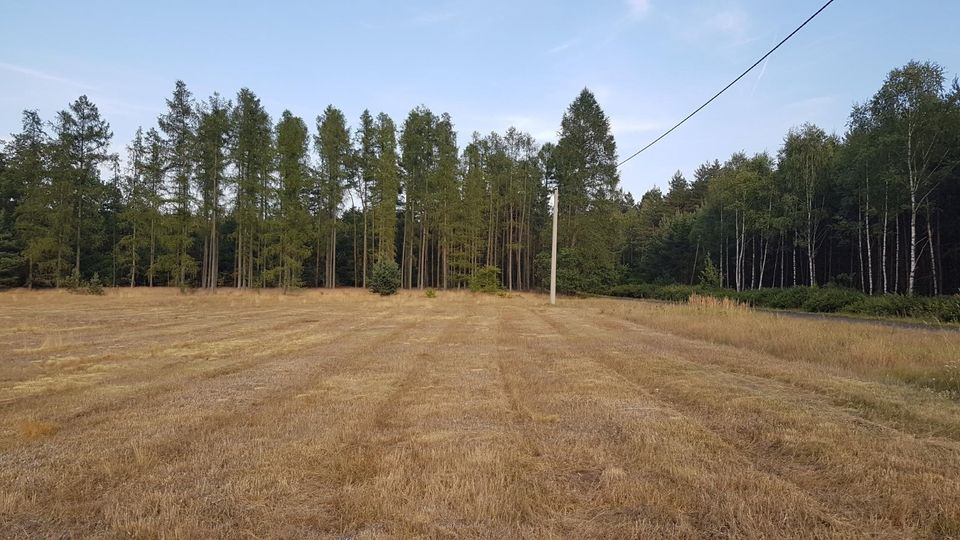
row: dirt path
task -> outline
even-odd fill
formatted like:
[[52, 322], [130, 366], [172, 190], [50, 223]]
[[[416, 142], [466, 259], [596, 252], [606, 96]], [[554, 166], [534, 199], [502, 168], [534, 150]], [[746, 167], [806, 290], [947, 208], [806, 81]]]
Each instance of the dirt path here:
[[550, 308], [536, 295], [505, 298], [441, 292], [435, 300], [411, 293], [384, 299], [359, 291], [289, 295], [241, 293], [183, 296], [167, 291], [138, 291], [93, 298], [54, 293], [0, 295], [0, 318], [11, 322], [0, 334], [0, 537], [213, 537], [382, 538], [409, 537], [515, 538], [804, 537], [949, 537], [960, 532], [960, 443], [953, 430], [960, 421], [958, 403], [893, 379], [670, 333], [609, 307], [618, 301], [567, 301]]

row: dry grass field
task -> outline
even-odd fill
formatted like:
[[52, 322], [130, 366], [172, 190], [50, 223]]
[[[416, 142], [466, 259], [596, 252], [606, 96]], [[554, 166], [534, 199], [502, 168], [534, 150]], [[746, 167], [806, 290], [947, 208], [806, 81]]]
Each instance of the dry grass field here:
[[948, 389], [960, 371], [960, 334], [786, 318], [702, 300], [684, 306], [597, 299], [564, 299], [554, 308], [538, 295], [486, 296], [441, 291], [432, 299], [414, 291], [383, 299], [362, 291], [186, 294], [162, 290], [118, 291], [99, 298], [48, 291], [0, 293], [0, 538], [66, 537], [265, 538], [660, 538], [665, 537], [960, 538], [960, 399]]

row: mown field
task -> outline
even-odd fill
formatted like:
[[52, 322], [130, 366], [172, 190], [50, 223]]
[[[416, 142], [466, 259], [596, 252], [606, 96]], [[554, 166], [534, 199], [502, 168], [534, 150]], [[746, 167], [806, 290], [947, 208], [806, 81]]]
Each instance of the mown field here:
[[554, 308], [536, 294], [499, 297], [440, 291], [435, 299], [413, 291], [384, 299], [361, 291], [177, 293], [169, 290], [120, 290], [99, 298], [51, 291], [0, 293], [0, 538], [66, 537], [511, 538], [813, 537], [960, 538], [960, 400], [948, 381], [960, 374], [960, 333], [790, 319], [707, 300], [684, 306], [601, 299], [564, 299]]

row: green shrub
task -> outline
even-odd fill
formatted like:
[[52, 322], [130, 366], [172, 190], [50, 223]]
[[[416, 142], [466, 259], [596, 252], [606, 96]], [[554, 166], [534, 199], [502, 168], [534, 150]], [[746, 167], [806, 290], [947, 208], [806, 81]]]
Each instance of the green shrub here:
[[777, 289], [760, 289], [756, 290], [748, 290], [737, 293], [730, 291], [730, 294], [719, 293], [718, 296], [727, 296], [743, 304], [755, 307], [770, 307], [777, 302], [781, 290]]
[[435, 289], [431, 288], [429, 288], [425, 290], [425, 296], [428, 298], [436, 298], [437, 294]]
[[81, 278], [78, 272], [75, 269], [60, 285], [68, 291], [75, 294], [80, 294], [103, 295], [104, 291], [103, 285], [99, 277], [99, 273], [95, 272], [90, 280], [86, 281]]
[[833, 313], [842, 311], [847, 307], [854, 304], [864, 296], [860, 293], [853, 290], [835, 287], [813, 288], [810, 294], [800, 307], [806, 311], [822, 313]]
[[931, 317], [943, 322], [947, 322], [956, 323], [960, 322], [960, 296], [956, 295], [949, 297], [941, 297], [929, 299], [927, 311]]
[[79, 273], [75, 268], [70, 276], [64, 279], [61, 285], [64, 288], [71, 291], [75, 291], [82, 286], [82, 281]]
[[918, 299], [899, 295], [883, 295], [881, 296], [865, 296], [856, 302], [846, 307], [845, 312], [862, 315], [881, 317], [912, 317], [916, 311], [917, 303]]
[[846, 307], [843, 311], [854, 314], [881, 317], [895, 317], [912, 318], [950, 323], [960, 322], [960, 297], [956, 296], [944, 297], [915, 297], [896, 295], [884, 295], [880, 296], [864, 296], [856, 302]]
[[92, 277], [90, 281], [86, 283], [84, 288], [86, 293], [94, 295], [104, 295], [104, 290], [98, 273], [96, 271]]
[[469, 289], [474, 292], [493, 293], [497, 292], [499, 289], [500, 274], [501, 272], [499, 268], [491, 265], [487, 265], [477, 270], [469, 279]]
[[401, 277], [400, 270], [395, 261], [389, 260], [380, 260], [373, 266], [370, 284], [370, 290], [375, 293], [385, 296], [395, 294], [401, 285]]
[[713, 263], [709, 253], [708, 253], [704, 267], [699, 276], [701, 284], [707, 287], [714, 288], [720, 288], [722, 285], [722, 275], [716, 265]]
[[806, 287], [792, 287], [778, 290], [776, 294], [771, 295], [767, 300], [769, 303], [765, 307], [780, 309], [800, 309], [804, 305], [811, 294], [813, 289]]
[[667, 285], [660, 288], [655, 294], [656, 299], [675, 302], [686, 302], [690, 297], [693, 294], [699, 290], [695, 287], [683, 285]]
[[612, 296], [634, 298], [654, 298], [656, 289], [659, 287], [652, 284], [623, 284], [612, 288], [609, 293]]

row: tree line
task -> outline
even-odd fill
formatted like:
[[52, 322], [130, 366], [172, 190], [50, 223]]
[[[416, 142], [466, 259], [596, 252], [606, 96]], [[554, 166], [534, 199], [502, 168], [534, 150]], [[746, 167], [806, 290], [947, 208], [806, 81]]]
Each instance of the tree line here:
[[[48, 123], [32, 110], [23, 112], [23, 127], [0, 150], [0, 225], [0, 282], [7, 286], [62, 287], [96, 277], [112, 286], [238, 287], [364, 286], [375, 261], [394, 260], [401, 266], [403, 287], [461, 287], [480, 267], [497, 266], [505, 288], [533, 288], [535, 257], [542, 249], [543, 224], [548, 213], [546, 163], [564, 151], [581, 162], [566, 164], [581, 193], [567, 221], [577, 230], [577, 214], [591, 215], [590, 203], [613, 194], [593, 191], [600, 175], [606, 185], [616, 186], [615, 153], [608, 121], [591, 93], [585, 89], [564, 118], [565, 135], [558, 144], [538, 145], [530, 135], [512, 128], [503, 134], [476, 135], [460, 150], [451, 117], [420, 106], [411, 111], [399, 128], [388, 115], [363, 112], [354, 130], [341, 110], [329, 105], [310, 127], [304, 119], [286, 110], [275, 123], [252, 91], [242, 88], [232, 100], [217, 94], [199, 102], [179, 80], [155, 126], [138, 129], [122, 156], [110, 152], [113, 133], [93, 102], [83, 95]], [[569, 149], [590, 137], [599, 137], [607, 147], [604, 155], [578, 155]], [[595, 168], [593, 161], [606, 167], [587, 182], [578, 171]]]
[[722, 286], [740, 291], [776, 287], [839, 285], [868, 293], [956, 294], [960, 289], [960, 87], [955, 80], [948, 86], [941, 66], [931, 62], [913, 62], [890, 72], [879, 91], [868, 100], [853, 107], [844, 136], [832, 135], [809, 123], [790, 130], [776, 155], [736, 153], [724, 162], [714, 161], [699, 166], [691, 183], [678, 172], [671, 180], [666, 195], [654, 188], [643, 196], [628, 227], [626, 254], [634, 281]]
[[287, 110], [274, 122], [252, 90], [242, 88], [232, 100], [216, 94], [198, 101], [179, 80], [155, 126], [139, 129], [121, 156], [110, 152], [112, 135], [109, 124], [85, 95], [46, 123], [35, 111], [24, 111], [22, 129], [0, 148], [0, 286], [62, 287], [97, 277], [107, 285], [217, 288], [365, 286], [376, 261], [396, 261], [404, 288], [461, 288], [482, 268], [495, 266], [504, 289], [541, 288], [549, 270], [549, 191], [560, 189], [558, 287], [563, 291], [605, 292], [624, 282], [703, 284], [740, 290], [834, 284], [873, 293], [932, 294], [956, 293], [960, 287], [960, 89], [946, 82], [943, 68], [932, 62], [913, 62], [890, 73], [877, 94], [852, 109], [846, 133], [838, 137], [808, 123], [789, 131], [776, 155], [736, 153], [724, 162], [705, 162], [689, 182], [678, 171], [665, 193], [653, 188], [636, 201], [620, 188], [615, 143], [608, 118], [586, 88], [563, 113], [557, 142], [540, 143], [519, 130], [473, 136], [460, 148], [452, 118], [420, 105], [398, 125], [387, 114], [364, 111], [353, 128], [342, 111], [330, 105], [311, 124]]

